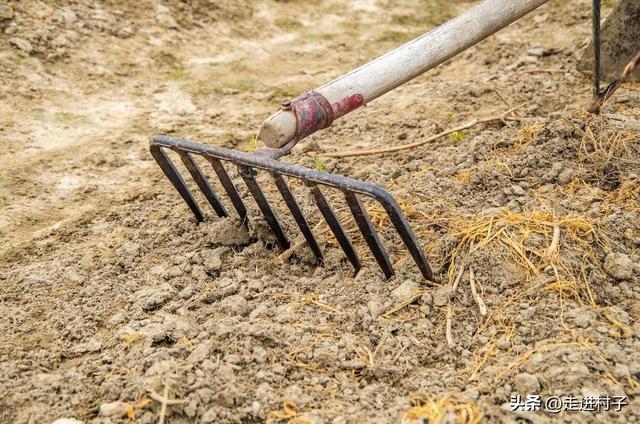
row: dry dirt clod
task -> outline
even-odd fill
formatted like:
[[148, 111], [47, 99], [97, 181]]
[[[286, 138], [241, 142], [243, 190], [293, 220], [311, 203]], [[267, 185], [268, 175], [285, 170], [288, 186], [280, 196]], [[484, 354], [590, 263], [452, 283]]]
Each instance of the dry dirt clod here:
[[605, 272], [612, 277], [618, 280], [626, 280], [632, 277], [634, 268], [634, 264], [628, 254], [612, 252], [605, 257], [604, 268]]
[[226, 218], [224, 219], [219, 219], [205, 225], [206, 230], [208, 234], [208, 238], [223, 246], [234, 246], [245, 245], [249, 243], [250, 237], [246, 227], [231, 219]]
[[76, 345], [72, 348], [72, 352], [76, 354], [82, 354], [87, 353], [98, 352], [102, 349], [102, 345], [100, 341], [95, 339], [91, 339], [83, 343]]
[[522, 395], [535, 394], [540, 393], [541, 386], [538, 378], [534, 375], [527, 373], [521, 373], [516, 375], [514, 379], [514, 384], [516, 392]]
[[8, 40], [10, 44], [11, 44], [20, 50], [28, 54], [32, 52], [33, 51], [33, 47], [30, 42], [26, 40], [21, 38], [13, 37]]
[[204, 293], [203, 300], [206, 303], [212, 303], [235, 294], [240, 290], [240, 284], [236, 281], [232, 281], [231, 279], [223, 278], [217, 281], [217, 288], [208, 291]]
[[526, 191], [519, 185], [513, 185], [511, 188], [511, 193], [516, 196], [524, 196], [526, 195]]
[[210, 255], [205, 259], [204, 264], [204, 269], [208, 274], [212, 274], [220, 270], [222, 266], [222, 261], [220, 257], [220, 255]]
[[208, 410], [201, 416], [201, 419], [202, 423], [207, 424], [214, 423], [217, 421], [218, 417], [216, 410], [216, 409], [213, 408]]
[[628, 366], [624, 364], [616, 364], [613, 373], [614, 376], [619, 379], [626, 378], [630, 378], [631, 374], [630, 375], [630, 370]]
[[384, 309], [384, 305], [380, 302], [374, 299], [367, 302], [367, 307], [369, 314], [373, 320], [377, 319], [380, 315]]
[[436, 306], [446, 306], [449, 301], [451, 294], [451, 290], [448, 286], [444, 286], [437, 289], [433, 294], [433, 304]]
[[498, 348], [505, 351], [511, 348], [512, 347], [512, 343], [509, 339], [505, 338], [500, 338], [496, 344]]
[[156, 309], [164, 304], [174, 297], [175, 291], [169, 284], [165, 283], [157, 287], [151, 287], [143, 289], [135, 293], [136, 303], [145, 311]]
[[119, 401], [109, 403], [101, 404], [99, 408], [99, 415], [103, 417], [123, 417], [127, 415], [127, 411], [129, 406], [127, 403]]
[[531, 56], [537, 57], [541, 57], [543, 56], [545, 52], [544, 48], [540, 47], [535, 47], [528, 50], [527, 49], [527, 54]]
[[199, 253], [203, 260], [204, 270], [209, 274], [214, 274], [218, 272], [222, 267], [222, 260], [221, 256], [230, 250], [228, 247], [221, 247], [216, 249], [203, 251]]
[[238, 315], [243, 316], [249, 313], [249, 307], [248, 303], [245, 298], [239, 295], [233, 295], [235, 296], [230, 296], [224, 299], [220, 302], [220, 307], [223, 312], [229, 315]]
[[479, 216], [487, 218], [500, 215], [504, 212], [502, 207], [491, 207], [483, 210], [479, 213]]
[[559, 174], [557, 178], [557, 183], [560, 185], [566, 185], [572, 181], [574, 173], [573, 169], [569, 168], [564, 168]]
[[410, 300], [420, 289], [420, 285], [414, 281], [410, 280], [407, 280], [391, 292], [391, 296], [397, 303], [401, 303]]
[[512, 199], [512, 200], [508, 202], [507, 206], [511, 211], [515, 213], [519, 213], [522, 212], [522, 204], [519, 200], [515, 199]]
[[594, 318], [591, 312], [586, 308], [579, 308], [574, 313], [574, 323], [577, 327], [582, 328], [586, 328], [590, 326], [593, 321], [594, 323]]

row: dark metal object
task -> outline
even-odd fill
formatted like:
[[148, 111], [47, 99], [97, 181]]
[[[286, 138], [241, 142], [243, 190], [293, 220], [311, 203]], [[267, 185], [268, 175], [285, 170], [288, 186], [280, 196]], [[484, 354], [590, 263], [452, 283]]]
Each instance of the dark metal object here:
[[183, 163], [200, 189], [203, 193], [219, 217], [227, 217], [228, 215], [224, 207], [216, 195], [205, 176], [203, 174], [196, 162], [192, 159], [191, 154], [186, 152], [180, 151], [179, 154]]
[[323, 263], [324, 259], [323, 255], [319, 246], [308, 223], [287, 184], [283, 176], [277, 173], [272, 173], [273, 178], [280, 193], [293, 216], [305, 239], [316, 257], [318, 263]]
[[603, 90], [594, 99], [588, 110], [590, 113], [599, 114], [603, 105], [615, 92], [632, 74], [636, 69], [640, 67], [640, 50], [627, 65], [619, 77], [613, 81]]
[[597, 97], [600, 93], [601, 67], [601, 0], [593, 0], [592, 13], [593, 37], [594, 59], [594, 97]]
[[387, 253], [384, 247], [381, 243], [373, 225], [372, 224], [369, 217], [360, 200], [353, 192], [345, 192], [346, 201], [349, 206], [357, 224], [376, 260], [387, 278], [393, 276], [394, 272]]
[[[612, 81], [618, 78], [624, 70], [629, 62], [640, 49], [640, 0], [619, 0], [614, 2], [615, 6], [608, 16], [601, 15], [599, 37], [596, 33], [598, 19], [596, 18], [597, 10], [593, 17], [594, 36], [584, 53], [578, 65], [578, 69], [590, 75], [595, 83], [595, 55], [596, 49], [600, 51], [600, 95], [603, 90], [602, 81]], [[640, 68], [628, 75], [626, 82], [640, 82]], [[595, 0], [592, 0], [596, 9]], [[605, 3], [601, 0], [597, 3]]]
[[224, 167], [219, 159], [212, 157], [207, 157], [227, 194], [230, 198], [243, 224], [247, 225], [247, 211], [245, 206], [233, 183], [227, 173]]
[[255, 178], [256, 172], [250, 167], [239, 165], [238, 168], [240, 173], [259, 208], [265, 217], [269, 226], [276, 237], [278, 243], [282, 249], [288, 249], [290, 244], [279, 222], [258, 184]]
[[349, 260], [357, 273], [361, 268], [361, 262], [350, 240], [346, 234], [341, 224], [330, 205], [327, 201], [319, 187], [311, 185], [313, 194], [317, 205], [326, 222]]
[[181, 175], [177, 170], [168, 156], [159, 146], [152, 144], [150, 147], [150, 151], [157, 163], [174, 186], [194, 214], [197, 221], [200, 222], [204, 221], [204, 215], [203, 213]]
[[394, 272], [387, 252], [383, 246], [360, 199], [364, 196], [374, 199], [383, 207], [425, 279], [432, 279], [433, 275], [425, 255], [418, 243], [401, 209], [393, 197], [381, 187], [370, 183], [306, 168], [272, 159], [277, 156], [270, 151], [246, 153], [166, 136], [153, 136], [150, 147], [152, 156], [192, 211], [199, 222], [204, 221], [204, 215], [193, 195], [165, 151], [167, 149], [177, 152], [196, 183], [219, 216], [227, 216], [226, 210], [192, 156], [201, 155], [209, 161], [242, 221], [246, 223], [247, 213], [245, 206], [221, 161], [230, 162], [236, 166], [282, 249], [289, 248], [289, 241], [255, 178], [257, 170], [264, 170], [271, 174], [279, 191], [318, 262], [323, 262], [323, 255], [313, 233], [283, 176], [300, 180], [309, 186], [321, 213], [353, 267], [358, 271], [361, 266], [358, 256], [336, 215], [320, 189], [321, 186], [336, 188], [343, 192], [356, 222], [375, 258], [387, 278], [393, 276]]

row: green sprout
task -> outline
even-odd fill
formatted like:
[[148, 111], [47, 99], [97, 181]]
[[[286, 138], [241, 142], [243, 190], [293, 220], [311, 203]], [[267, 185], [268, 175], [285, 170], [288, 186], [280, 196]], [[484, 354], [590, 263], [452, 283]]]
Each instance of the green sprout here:
[[255, 151], [258, 147], [258, 135], [256, 134], [251, 137], [247, 150], [250, 153]]
[[464, 130], [460, 131], [456, 131], [448, 135], [450, 140], [455, 142], [460, 141], [464, 139], [468, 136], [469, 132], [469, 130]]
[[315, 156], [314, 161], [316, 170], [320, 172], [325, 172], [326, 170], [326, 168], [319, 156]]

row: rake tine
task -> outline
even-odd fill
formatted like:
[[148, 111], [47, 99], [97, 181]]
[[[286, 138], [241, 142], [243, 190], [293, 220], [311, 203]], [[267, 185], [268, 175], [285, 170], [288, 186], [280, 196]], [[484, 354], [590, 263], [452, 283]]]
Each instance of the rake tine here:
[[229, 176], [224, 167], [219, 159], [208, 156], [205, 157], [211, 164], [217, 176], [235, 208], [244, 226], [247, 225], [247, 210], [242, 200]]
[[392, 277], [394, 273], [388, 254], [383, 246], [371, 221], [359, 198], [352, 191], [346, 191], [345, 194], [346, 201], [353, 215], [358, 226], [374, 256], [377, 262], [382, 269], [387, 279]]
[[345, 232], [340, 222], [318, 186], [310, 183], [311, 190], [315, 198], [317, 205], [325, 220], [329, 226], [344, 252], [354, 268], [356, 273], [361, 269], [361, 264], [358, 256], [354, 249], [352, 244]]
[[427, 259], [422, 249], [419, 245], [402, 211], [393, 198], [389, 197], [382, 199], [378, 199], [386, 210], [394, 227], [399, 234], [425, 279], [429, 280], [433, 280], [433, 273], [430, 267]]
[[310, 227], [285, 180], [280, 174], [272, 173], [274, 179], [277, 187], [300, 229], [308, 244], [317, 259], [318, 263], [323, 263], [324, 260], [322, 252], [318, 244]]
[[228, 216], [227, 212], [214, 191], [206, 177], [205, 177], [197, 163], [193, 159], [189, 152], [182, 151], [178, 151], [180, 158], [198, 186], [205, 196], [219, 217], [226, 217]]
[[290, 244], [268, 202], [255, 179], [254, 170], [250, 167], [239, 165], [238, 168], [242, 177], [255, 200], [259, 208], [265, 217], [281, 248], [285, 250], [289, 248]]
[[198, 222], [204, 222], [204, 217], [203, 213], [185, 182], [171, 160], [161, 147], [154, 145], [150, 145], [150, 151], [153, 157], [166, 176], [173, 185], [190, 208]]
[[203, 214], [180, 174], [171, 161], [164, 149], [169, 149], [181, 153], [188, 153], [196, 166], [193, 155], [199, 154], [205, 157], [212, 165], [220, 181], [230, 198], [244, 225], [248, 225], [247, 210], [240, 195], [225, 168], [222, 161], [229, 161], [237, 166], [244, 181], [266, 219], [280, 246], [285, 250], [290, 244], [281, 226], [265, 196], [255, 179], [256, 170], [269, 172], [275, 179], [276, 185], [314, 254], [320, 261], [323, 256], [317, 242], [288, 185], [288, 178], [302, 179], [312, 192], [318, 208], [345, 254], [357, 272], [361, 269], [361, 262], [349, 238], [332, 208], [321, 191], [323, 185], [342, 191], [356, 222], [376, 260], [387, 277], [392, 276], [394, 272], [386, 250], [382, 245], [369, 216], [361, 201], [361, 196], [366, 196], [375, 200], [383, 207], [389, 218], [425, 279], [433, 281], [433, 274], [425, 254], [410, 226], [404, 213], [394, 198], [383, 188], [377, 185], [341, 176], [317, 171], [275, 160], [267, 156], [229, 150], [215, 146], [198, 144], [194, 142], [166, 136], [153, 136], [151, 143], [150, 150], [157, 163], [191, 209], [198, 221], [203, 221]]

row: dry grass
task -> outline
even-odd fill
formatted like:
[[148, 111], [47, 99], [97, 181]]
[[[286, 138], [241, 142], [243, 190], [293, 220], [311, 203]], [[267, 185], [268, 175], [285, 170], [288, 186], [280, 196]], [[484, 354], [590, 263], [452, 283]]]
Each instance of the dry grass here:
[[466, 169], [459, 172], [458, 173], [454, 178], [456, 180], [463, 183], [464, 184], [469, 184], [471, 179], [471, 170], [467, 169]]
[[544, 127], [541, 123], [536, 123], [529, 126], [522, 128], [519, 132], [515, 143], [513, 149], [513, 153], [517, 154], [521, 151], [524, 146], [529, 144], [535, 140]]
[[482, 315], [487, 314], [478, 325], [477, 333], [482, 333], [490, 325], [496, 326], [497, 330], [488, 342], [474, 353], [475, 360], [469, 367], [466, 381], [476, 381], [489, 365], [497, 365], [501, 370], [495, 382], [500, 380], [526, 360], [533, 352], [520, 356], [507, 366], [502, 365], [504, 354], [498, 347], [498, 339], [512, 340], [516, 332], [511, 313], [511, 308], [529, 296], [535, 304], [550, 293], [557, 295], [561, 312], [559, 318], [562, 323], [565, 299], [570, 298], [581, 304], [597, 307], [597, 299], [590, 286], [594, 273], [602, 274], [594, 247], [608, 245], [608, 239], [603, 233], [598, 222], [577, 214], [558, 216], [546, 211], [533, 211], [518, 213], [505, 209], [494, 215], [453, 216], [448, 224], [449, 233], [458, 241], [451, 253], [447, 277], [449, 284], [453, 286], [462, 269], [473, 267], [477, 273], [481, 273], [484, 267], [473, 262], [475, 253], [489, 253], [498, 262], [506, 261], [515, 264], [524, 281], [536, 281], [535, 285], [524, 285], [498, 305], [485, 309], [482, 300], [478, 301], [479, 291], [473, 293]]
[[622, 205], [623, 209], [630, 211], [638, 211], [639, 197], [638, 181], [621, 180], [627, 172], [638, 168], [640, 153], [640, 134], [633, 132], [607, 129], [606, 121], [601, 121], [594, 119], [589, 121], [583, 130], [579, 130], [582, 134], [577, 154], [580, 165], [587, 170], [589, 182], [595, 183], [606, 190], [617, 191], [616, 197], [607, 201], [610, 209], [615, 208], [617, 202]]
[[491, 387], [495, 387], [511, 372], [515, 370], [532, 356], [537, 353], [549, 351], [560, 348], [573, 347], [590, 350], [594, 348], [594, 345], [588, 341], [580, 338], [578, 341], [558, 342], [546, 341], [518, 356], [508, 365], [501, 370], [493, 379], [491, 383]]
[[567, 255], [560, 254], [560, 249], [575, 253], [582, 252], [593, 258], [592, 262], [597, 263], [592, 248], [592, 243], [606, 244], [606, 240], [599, 228], [598, 223], [583, 216], [573, 215], [557, 217], [548, 212], [539, 211], [516, 213], [504, 208], [501, 214], [490, 216], [453, 217], [449, 224], [449, 233], [459, 241], [451, 256], [448, 277], [450, 285], [454, 281], [458, 266], [466, 261], [476, 252], [482, 249], [497, 255], [498, 251], [506, 252], [522, 271], [525, 277], [538, 276], [550, 266], [553, 270], [557, 292], [568, 284], [572, 288], [571, 292], [578, 300], [587, 299], [589, 303], [593, 303], [593, 295], [589, 287], [589, 281], [581, 278], [581, 269], [578, 265], [567, 260]]
[[586, 126], [584, 130], [579, 149], [579, 159], [581, 163], [601, 164], [605, 164], [615, 160], [625, 161], [628, 160], [637, 160], [638, 149], [640, 146], [638, 134], [619, 132], [607, 133], [599, 131], [590, 126]]
[[283, 403], [282, 410], [276, 411], [272, 411], [269, 415], [267, 422], [285, 422], [288, 424], [313, 424], [313, 420], [309, 418], [302, 415], [299, 411], [297, 406], [294, 402], [286, 399]]
[[292, 299], [292, 301], [286, 308], [288, 312], [305, 306], [314, 306], [324, 313], [335, 314], [339, 315], [345, 313], [317, 300], [319, 296], [315, 293], [301, 294], [303, 293], [281, 292], [272, 292], [268, 293], [265, 293], [264, 296], [271, 297]]
[[611, 335], [615, 337], [629, 337], [633, 334], [630, 326], [621, 322], [620, 318], [617, 312], [613, 309], [609, 308], [605, 308], [602, 313], [605, 319], [607, 319], [613, 328]]
[[143, 339], [143, 335], [141, 333], [134, 331], [133, 331], [129, 333], [124, 333], [120, 336], [123, 341], [127, 344], [127, 349], [130, 349], [134, 343], [141, 341]]
[[607, 212], [617, 209], [622, 209], [629, 212], [640, 212], [640, 183], [636, 180], [627, 180], [622, 182], [617, 189], [607, 194], [604, 200], [603, 210]]
[[421, 397], [412, 398], [413, 407], [406, 411], [402, 418], [402, 423], [408, 423], [417, 420], [422, 420], [427, 423], [434, 424], [449, 422], [453, 422], [455, 416], [455, 422], [463, 424], [476, 424], [480, 422], [484, 416], [478, 405], [472, 402], [458, 402], [454, 400], [445, 398], [437, 399], [430, 397], [425, 398]]

